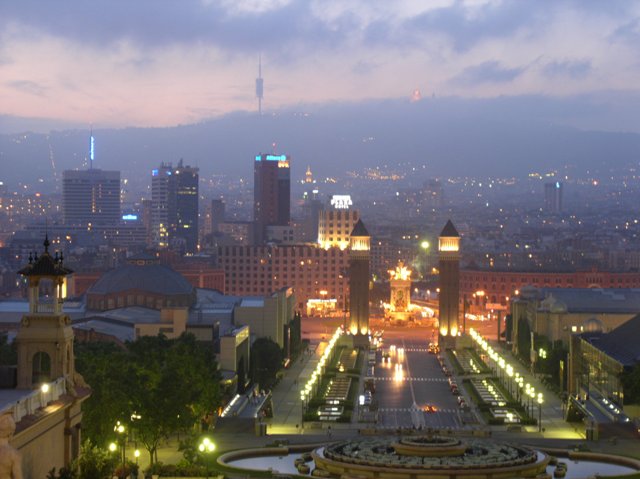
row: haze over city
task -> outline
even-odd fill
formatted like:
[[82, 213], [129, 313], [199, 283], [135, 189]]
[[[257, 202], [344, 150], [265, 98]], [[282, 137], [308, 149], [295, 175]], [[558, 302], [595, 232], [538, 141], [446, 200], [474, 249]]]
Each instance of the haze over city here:
[[62, 1], [23, 0], [0, 2], [0, 479], [132, 479], [164, 477], [377, 479], [639, 478], [640, 474], [640, 183], [640, 2], [559, 0], [134, 0]]

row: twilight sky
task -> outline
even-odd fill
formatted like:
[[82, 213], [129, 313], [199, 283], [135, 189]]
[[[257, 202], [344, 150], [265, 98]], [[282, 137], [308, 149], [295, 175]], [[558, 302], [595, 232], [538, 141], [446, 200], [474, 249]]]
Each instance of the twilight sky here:
[[544, 95], [560, 97], [607, 91], [621, 95], [638, 93], [640, 73], [640, 2], [609, 0], [308, 0], [1, 0], [0, 5], [0, 115], [53, 119], [98, 127], [161, 126], [189, 123], [237, 110], [256, 110], [254, 85], [259, 53], [262, 57], [266, 110], [301, 104], [406, 97], [418, 88], [424, 96], [492, 97], [502, 95]]

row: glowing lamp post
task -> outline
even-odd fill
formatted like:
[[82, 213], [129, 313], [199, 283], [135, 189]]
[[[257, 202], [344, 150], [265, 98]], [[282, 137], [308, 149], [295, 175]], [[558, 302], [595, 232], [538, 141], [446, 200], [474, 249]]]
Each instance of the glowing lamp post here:
[[537, 398], [539, 416], [538, 419], [538, 432], [542, 432], [541, 414], [541, 410], [543, 401], [543, 395], [542, 393], [538, 393]]
[[[126, 430], [124, 425], [118, 420], [114, 427], [114, 431], [117, 435], [117, 442], [120, 447], [119, 458], [123, 467], [126, 462], [125, 450], [126, 442]], [[113, 452], [115, 451], [111, 449], [111, 444], [109, 448]]]
[[533, 407], [534, 409], [534, 401], [536, 396], [535, 389], [534, 387], [531, 387], [529, 391], [530, 401], [530, 417], [533, 417], [534, 412]]
[[205, 460], [206, 476], [207, 479], [209, 478], [209, 473], [210, 467], [209, 461], [212, 454], [215, 451], [216, 447], [214, 443], [208, 437], [204, 437], [200, 443], [198, 447], [199, 452], [204, 455]]

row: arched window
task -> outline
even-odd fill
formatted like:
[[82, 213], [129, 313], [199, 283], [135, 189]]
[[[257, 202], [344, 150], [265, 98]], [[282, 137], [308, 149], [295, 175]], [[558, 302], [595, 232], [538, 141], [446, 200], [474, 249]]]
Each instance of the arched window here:
[[43, 352], [38, 352], [33, 356], [32, 371], [32, 384], [37, 385], [51, 380], [51, 361], [50, 357], [47, 353]]

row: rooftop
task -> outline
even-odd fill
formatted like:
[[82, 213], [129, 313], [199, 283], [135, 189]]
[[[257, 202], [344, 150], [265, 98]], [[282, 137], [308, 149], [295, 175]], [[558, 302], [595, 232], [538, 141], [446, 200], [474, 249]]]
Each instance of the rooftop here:
[[586, 333], [580, 336], [591, 344], [625, 366], [633, 366], [640, 361], [640, 313], [608, 333]]
[[640, 289], [636, 288], [528, 288], [521, 292], [521, 300], [535, 299], [540, 301], [539, 310], [552, 312], [587, 313], [640, 313]]
[[97, 282], [90, 287], [87, 293], [107, 294], [133, 290], [141, 290], [164, 295], [191, 294], [195, 288], [180, 274], [167, 266], [158, 264], [146, 264], [141, 266], [132, 264], [128, 264], [105, 273]]

